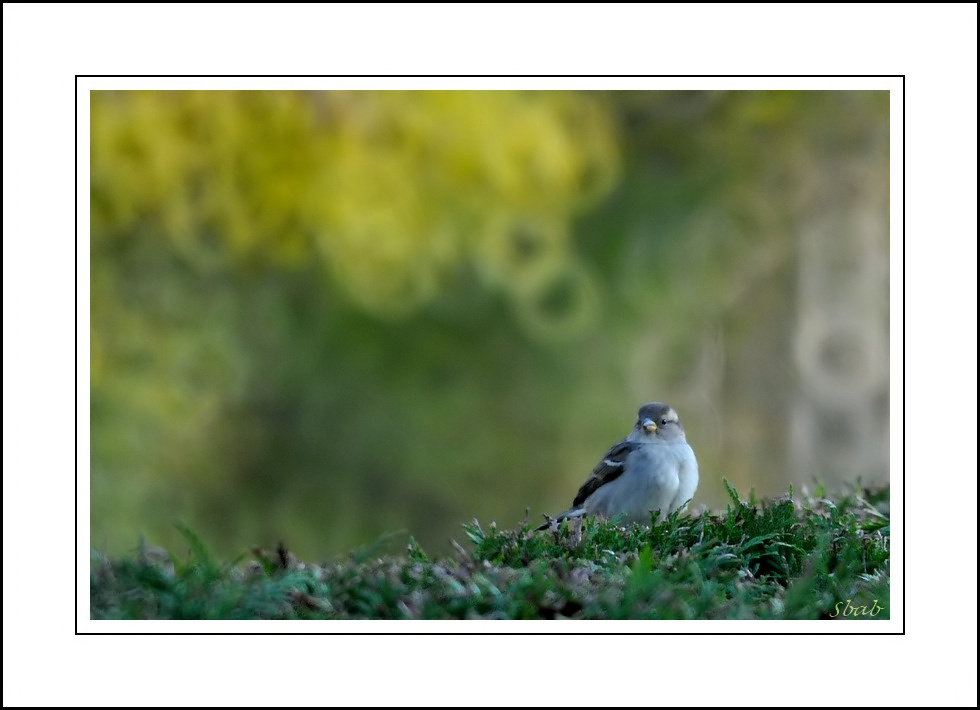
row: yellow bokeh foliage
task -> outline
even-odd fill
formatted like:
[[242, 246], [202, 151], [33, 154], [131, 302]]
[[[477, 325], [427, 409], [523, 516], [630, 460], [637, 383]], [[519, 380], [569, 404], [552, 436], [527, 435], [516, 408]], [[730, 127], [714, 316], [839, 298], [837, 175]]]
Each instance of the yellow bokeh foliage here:
[[[440, 91], [138, 91], [92, 93], [92, 252], [102, 240], [162, 237], [189, 259], [208, 259], [216, 243], [221, 256], [237, 263], [282, 267], [317, 259], [353, 305], [381, 317], [409, 316], [441, 294], [462, 266], [471, 269], [483, 286], [508, 296], [530, 335], [548, 340], [581, 333], [596, 312], [594, 278], [576, 256], [568, 234], [572, 217], [610, 192], [619, 170], [614, 127], [601, 101], [582, 92]], [[550, 290], [569, 292], [559, 308], [545, 307]]]

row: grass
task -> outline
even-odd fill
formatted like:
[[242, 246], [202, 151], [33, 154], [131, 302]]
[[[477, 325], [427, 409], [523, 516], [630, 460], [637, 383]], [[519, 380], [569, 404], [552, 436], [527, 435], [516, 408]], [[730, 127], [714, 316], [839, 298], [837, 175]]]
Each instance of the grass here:
[[725, 511], [697, 516], [677, 512], [663, 522], [649, 527], [589, 519], [563, 522], [555, 529], [532, 533], [530, 523], [511, 531], [473, 521], [463, 526], [470, 548], [459, 545], [451, 557], [432, 559], [410, 538], [404, 553], [378, 555], [385, 542], [320, 565], [300, 562], [282, 545], [274, 552], [253, 551], [250, 557], [226, 562], [216, 561], [205, 545], [190, 529], [181, 528], [188, 550], [183, 558], [143, 543], [132, 557], [112, 560], [93, 550], [91, 570], [91, 618], [98, 619], [785, 619], [889, 618], [889, 544], [888, 489], [855, 490], [832, 501], [820, 495], [745, 502], [729, 487], [731, 502]]

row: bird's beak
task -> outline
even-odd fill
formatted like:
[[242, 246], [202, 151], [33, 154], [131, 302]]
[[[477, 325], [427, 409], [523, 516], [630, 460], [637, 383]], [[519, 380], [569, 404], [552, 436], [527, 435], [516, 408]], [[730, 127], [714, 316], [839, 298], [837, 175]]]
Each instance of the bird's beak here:
[[641, 423], [641, 427], [645, 432], [650, 433], [657, 431], [657, 425], [653, 420], [649, 418], [645, 418]]

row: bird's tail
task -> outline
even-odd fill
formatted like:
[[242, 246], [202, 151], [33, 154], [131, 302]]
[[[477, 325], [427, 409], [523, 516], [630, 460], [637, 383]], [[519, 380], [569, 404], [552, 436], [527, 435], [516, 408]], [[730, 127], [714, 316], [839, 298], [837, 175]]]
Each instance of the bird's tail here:
[[545, 514], [546, 522], [535, 529], [536, 531], [540, 531], [557, 528], [557, 525], [564, 520], [572, 519], [584, 516], [586, 512], [585, 508], [574, 508], [566, 511], [553, 518]]

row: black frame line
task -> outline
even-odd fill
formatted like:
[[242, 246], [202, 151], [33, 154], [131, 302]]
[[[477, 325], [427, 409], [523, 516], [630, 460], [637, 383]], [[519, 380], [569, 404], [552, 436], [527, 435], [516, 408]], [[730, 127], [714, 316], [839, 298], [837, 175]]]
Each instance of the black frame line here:
[[[309, 635], [332, 636], [633, 636], [905, 636], [905, 591], [906, 583], [905, 544], [902, 545], [902, 608], [901, 631], [833, 632], [797, 631], [662, 631], [606, 631], [596, 632], [574, 631], [461, 631], [457, 632], [437, 631], [243, 631], [79, 631], [78, 495], [79, 481], [78, 450], [78, 415], [79, 353], [78, 330], [79, 201], [78, 154], [79, 79], [100, 78], [184, 78], [197, 79], [220, 78], [248, 78], [271, 79], [293, 78], [314, 79], [353, 78], [358, 79], [381, 78], [407, 79], [420, 78], [512, 78], [525, 79], [548, 78], [592, 79], [613, 78], [645, 79], [676, 78], [760, 78], [764, 79], [803, 78], [811, 79], [838, 78], [901, 79], [902, 95], [902, 244], [905, 241], [906, 203], [905, 155], [906, 143], [905, 74], [785, 74], [733, 74], [649, 75], [619, 74], [573, 75], [551, 74], [518, 75], [510, 74], [430, 74], [408, 75], [380, 74], [337, 74], [333, 75], [301, 74], [262, 75], [258, 74], [159, 74], [75, 74], [75, 268], [75, 502], [75, 636], [132, 635], [163, 636], [298, 636]], [[905, 259], [903, 248], [902, 262], [903, 294], [902, 408], [905, 404], [904, 329], [904, 293]], [[906, 512], [905, 503], [905, 471], [902, 467], [902, 532], [905, 539]], [[905, 454], [904, 422], [901, 441], [903, 458]]]

